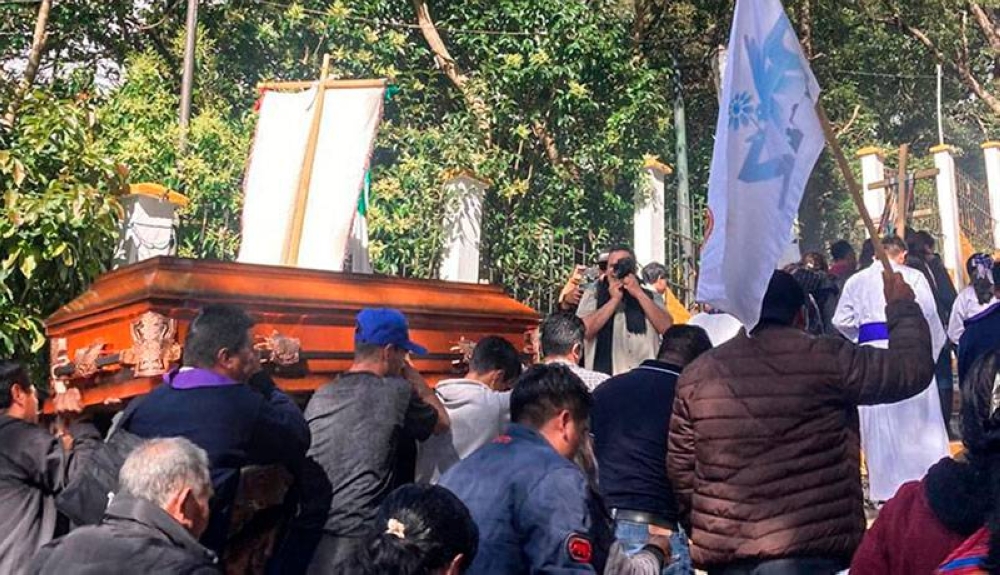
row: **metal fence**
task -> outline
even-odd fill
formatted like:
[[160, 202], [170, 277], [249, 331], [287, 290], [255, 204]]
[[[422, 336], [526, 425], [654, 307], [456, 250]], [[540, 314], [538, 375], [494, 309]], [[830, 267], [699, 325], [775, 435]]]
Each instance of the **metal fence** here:
[[983, 183], [956, 169], [956, 179], [959, 221], [960, 228], [975, 250], [980, 251], [992, 252], [994, 219], [990, 212], [988, 187]]
[[681, 232], [682, 227], [678, 219], [676, 191], [671, 187], [666, 191], [665, 204], [665, 248], [666, 260], [664, 264], [668, 271], [667, 283], [674, 295], [689, 309], [695, 304], [695, 291], [698, 271], [699, 255], [704, 238], [705, 221], [707, 211], [705, 198], [691, 198], [691, 235], [686, 235]]

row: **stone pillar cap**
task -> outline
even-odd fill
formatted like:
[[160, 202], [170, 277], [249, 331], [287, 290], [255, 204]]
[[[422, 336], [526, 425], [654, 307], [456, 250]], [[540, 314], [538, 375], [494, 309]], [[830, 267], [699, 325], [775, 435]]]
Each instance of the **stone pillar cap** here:
[[880, 159], [884, 159], [884, 152], [881, 148], [874, 146], [869, 146], [859, 149], [855, 154], [857, 158], [861, 158], [866, 157], [872, 155], [877, 155]]
[[929, 152], [933, 154], [943, 153], [941, 152], [956, 153], [956, 147], [946, 144], [939, 144], [930, 148]]
[[673, 173], [673, 169], [668, 165], [661, 162], [658, 156], [652, 155], [647, 155], [644, 159], [642, 167], [645, 169], [650, 169], [657, 170], [668, 176]]

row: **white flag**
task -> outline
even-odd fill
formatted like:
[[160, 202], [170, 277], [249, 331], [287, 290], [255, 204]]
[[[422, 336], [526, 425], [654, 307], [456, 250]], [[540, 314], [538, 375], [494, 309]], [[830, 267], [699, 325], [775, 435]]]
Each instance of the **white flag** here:
[[730, 36], [709, 181], [709, 218], [702, 255], [697, 299], [736, 316], [749, 330], [759, 322], [761, 301], [776, 265], [791, 240], [792, 226], [807, 181], [825, 141], [815, 107], [820, 90], [779, 0], [738, 0]]

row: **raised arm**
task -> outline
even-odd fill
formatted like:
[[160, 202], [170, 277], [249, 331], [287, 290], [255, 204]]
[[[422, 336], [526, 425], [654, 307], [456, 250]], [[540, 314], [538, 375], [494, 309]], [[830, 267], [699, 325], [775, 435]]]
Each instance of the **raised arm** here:
[[858, 346], [845, 341], [841, 343], [839, 364], [843, 368], [842, 378], [849, 401], [863, 405], [891, 403], [911, 397], [924, 390], [930, 382], [934, 371], [934, 362], [932, 358], [930, 331], [921, 309], [915, 302], [913, 292], [898, 272], [885, 278], [886, 314], [889, 333], [889, 349]]

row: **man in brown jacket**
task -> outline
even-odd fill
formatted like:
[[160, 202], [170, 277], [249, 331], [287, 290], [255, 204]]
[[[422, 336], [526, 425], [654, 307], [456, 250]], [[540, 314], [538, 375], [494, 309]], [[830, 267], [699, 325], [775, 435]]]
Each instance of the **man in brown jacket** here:
[[810, 336], [796, 326], [801, 324], [804, 294], [789, 274], [775, 271], [764, 299], [761, 320], [750, 338], [743, 330], [736, 338], [707, 353], [686, 368], [679, 380], [670, 427], [667, 466], [683, 519], [689, 526], [693, 562], [713, 575], [826, 575], [847, 568], [865, 530], [860, 472], [857, 406], [896, 402], [919, 393], [933, 374], [929, 329], [909, 287], [898, 273], [885, 277], [889, 342], [889, 350], [859, 347], [843, 339]]

